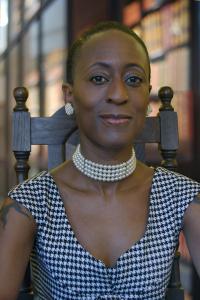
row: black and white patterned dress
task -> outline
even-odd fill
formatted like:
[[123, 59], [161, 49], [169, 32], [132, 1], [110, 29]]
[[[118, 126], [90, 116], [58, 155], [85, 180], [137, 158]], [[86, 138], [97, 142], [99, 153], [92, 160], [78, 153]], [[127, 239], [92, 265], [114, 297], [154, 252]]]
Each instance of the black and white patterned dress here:
[[51, 175], [46, 171], [16, 187], [9, 193], [10, 197], [21, 203], [30, 210], [38, 226], [37, 234], [31, 258], [34, 288], [36, 294], [43, 300], [95, 300], [99, 299], [160, 300], [164, 298], [170, 274], [173, 256], [178, 240], [179, 233], [182, 227], [184, 211], [200, 190], [200, 185], [184, 176], [166, 170], [162, 168], [157, 168], [153, 178], [150, 196], [150, 206], [147, 226], [143, 237], [128, 250], [120, 256], [115, 267], [107, 269], [102, 262], [96, 259], [82, 247], [76, 238], [66, 215], [64, 206], [57, 187]]

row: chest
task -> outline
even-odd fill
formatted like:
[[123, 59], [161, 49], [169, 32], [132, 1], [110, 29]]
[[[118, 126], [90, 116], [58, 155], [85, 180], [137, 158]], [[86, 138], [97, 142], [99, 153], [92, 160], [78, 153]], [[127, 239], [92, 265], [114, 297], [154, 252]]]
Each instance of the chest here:
[[80, 197], [70, 198], [65, 197], [64, 204], [65, 212], [73, 232], [76, 238], [83, 248], [91, 254], [92, 256], [101, 261], [107, 266], [114, 266], [116, 263], [118, 258], [125, 252], [143, 236], [145, 232], [148, 219], [149, 205], [149, 196], [146, 190], [144, 193], [139, 192], [135, 194], [135, 197], [129, 195], [131, 193], [118, 193], [118, 195], [106, 195], [110, 199], [105, 199], [102, 202], [102, 195], [93, 195], [85, 197], [82, 194]]

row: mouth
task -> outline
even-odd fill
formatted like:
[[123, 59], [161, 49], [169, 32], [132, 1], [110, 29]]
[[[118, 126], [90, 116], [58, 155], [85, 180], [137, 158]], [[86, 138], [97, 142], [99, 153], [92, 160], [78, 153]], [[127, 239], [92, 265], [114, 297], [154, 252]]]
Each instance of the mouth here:
[[125, 124], [129, 123], [132, 118], [131, 116], [124, 114], [102, 114], [104, 115], [99, 116], [103, 119], [106, 124], [111, 125], [125, 125]]

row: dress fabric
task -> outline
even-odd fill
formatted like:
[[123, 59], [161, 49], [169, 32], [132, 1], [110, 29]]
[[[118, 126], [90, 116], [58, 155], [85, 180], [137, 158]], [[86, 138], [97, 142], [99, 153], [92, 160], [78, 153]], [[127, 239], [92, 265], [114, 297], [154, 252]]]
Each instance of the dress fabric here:
[[149, 214], [146, 229], [142, 238], [118, 258], [115, 267], [108, 268], [100, 261], [96, 259], [87, 251], [81, 245], [76, 238], [67, 217], [64, 206], [54, 179], [47, 171], [43, 172], [19, 185], [9, 192], [9, 196], [29, 209], [37, 224], [37, 233], [31, 257], [31, 262], [34, 290], [36, 295], [42, 300], [95, 300], [100, 299], [125, 300], [159, 300], [164, 299], [169, 278], [174, 254], [182, 224], [185, 210], [200, 190], [200, 184], [180, 174], [159, 167], [155, 170], [149, 200]]

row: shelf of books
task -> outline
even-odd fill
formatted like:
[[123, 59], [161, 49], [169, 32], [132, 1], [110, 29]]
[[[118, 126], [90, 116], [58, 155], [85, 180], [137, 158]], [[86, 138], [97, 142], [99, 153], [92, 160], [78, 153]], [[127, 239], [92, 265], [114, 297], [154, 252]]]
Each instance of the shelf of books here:
[[[123, 22], [135, 31], [146, 43], [150, 56], [152, 73], [151, 75], [152, 91], [151, 96], [152, 114], [157, 114], [159, 105], [158, 99], [156, 95], [160, 87], [166, 85], [171, 86], [174, 91], [173, 105], [178, 113], [179, 123], [180, 146], [178, 155], [179, 161], [190, 161], [192, 158], [192, 141], [193, 137], [192, 122], [192, 95], [190, 85], [190, 19], [189, 0], [167, 1], [146, 0], [142, 1], [128, 1], [123, 10]], [[154, 155], [155, 151], [150, 151], [150, 155]], [[155, 157], [151, 157], [152, 161], [157, 159]]]

